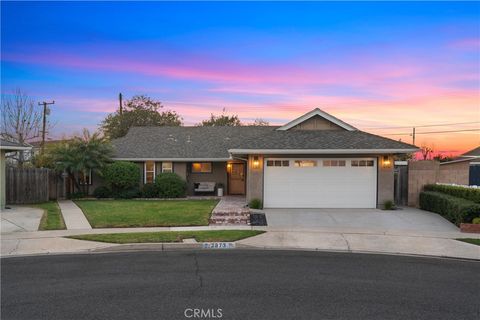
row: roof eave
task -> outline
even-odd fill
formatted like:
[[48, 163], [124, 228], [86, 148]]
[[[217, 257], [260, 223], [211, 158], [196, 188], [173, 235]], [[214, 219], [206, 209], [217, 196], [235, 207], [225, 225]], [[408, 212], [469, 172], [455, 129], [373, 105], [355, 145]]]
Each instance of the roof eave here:
[[190, 162], [194, 161], [203, 162], [220, 162], [232, 160], [232, 157], [224, 158], [148, 158], [142, 157], [144, 158], [137, 157], [139, 158], [131, 157], [113, 157], [115, 158], [111, 158], [115, 161], [130, 161], [135, 162], [152, 161], [156, 161], [161, 162], [159, 161], [180, 162]]
[[410, 153], [419, 151], [419, 148], [411, 149], [230, 149], [228, 150], [230, 154], [397, 154]]

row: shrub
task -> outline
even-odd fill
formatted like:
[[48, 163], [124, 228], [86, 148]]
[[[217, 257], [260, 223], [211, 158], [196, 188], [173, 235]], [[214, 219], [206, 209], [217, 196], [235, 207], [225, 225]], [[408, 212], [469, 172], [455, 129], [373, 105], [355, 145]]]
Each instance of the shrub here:
[[471, 222], [473, 218], [479, 215], [480, 211], [480, 204], [464, 199], [438, 192], [430, 191], [425, 191], [420, 193], [420, 208], [424, 210], [431, 211], [439, 214], [448, 220], [458, 225], [461, 223], [467, 223]]
[[141, 196], [144, 198], [155, 198], [159, 196], [159, 194], [158, 189], [156, 185], [152, 183], [148, 183], [144, 185], [141, 192]]
[[93, 193], [94, 197], [99, 198], [107, 198], [111, 197], [112, 193], [110, 189], [108, 187], [104, 186], [100, 186], [96, 188]]
[[78, 191], [76, 192], [71, 193], [66, 197], [69, 199], [77, 199], [84, 198], [86, 196], [85, 193]]
[[249, 203], [249, 208], [256, 209], [262, 209], [262, 201], [260, 199], [256, 198], [252, 199]]
[[176, 198], [185, 197], [187, 188], [187, 184], [181, 177], [174, 173], [162, 173], [156, 176], [155, 185], [158, 191], [159, 197], [164, 198]]
[[106, 182], [111, 188], [115, 193], [128, 190], [138, 186], [141, 177], [139, 167], [135, 163], [122, 161], [118, 161], [108, 165], [104, 170], [103, 175]]
[[475, 217], [477, 218], [472, 219], [472, 223], [475, 224], [480, 224], [480, 217]]
[[117, 199], [131, 199], [137, 197], [139, 197], [141, 193], [138, 187], [134, 187], [132, 188], [126, 189], [118, 191], [113, 193], [113, 197]]
[[393, 210], [395, 209], [395, 205], [393, 201], [392, 200], [389, 200], [385, 201], [383, 206], [384, 208], [384, 210]]
[[427, 191], [433, 191], [440, 192], [456, 197], [461, 198], [472, 201], [476, 203], [480, 203], [480, 188], [470, 188], [466, 187], [449, 185], [435, 184], [425, 185], [424, 190]]

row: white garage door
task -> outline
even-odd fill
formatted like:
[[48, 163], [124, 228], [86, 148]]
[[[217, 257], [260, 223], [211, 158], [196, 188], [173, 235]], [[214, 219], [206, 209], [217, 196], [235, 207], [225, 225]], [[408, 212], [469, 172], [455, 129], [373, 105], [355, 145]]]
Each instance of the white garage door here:
[[302, 159], [289, 159], [267, 158], [264, 163], [264, 207], [269, 208], [376, 208], [376, 182], [377, 162], [375, 158], [360, 158], [350, 159], [340, 158]]

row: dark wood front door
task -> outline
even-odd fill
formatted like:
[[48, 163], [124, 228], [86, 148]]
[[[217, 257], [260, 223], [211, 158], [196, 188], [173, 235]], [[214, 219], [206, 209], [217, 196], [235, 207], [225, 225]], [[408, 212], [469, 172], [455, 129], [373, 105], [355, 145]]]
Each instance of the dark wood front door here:
[[244, 195], [245, 193], [245, 164], [243, 163], [232, 163], [229, 175], [229, 194], [236, 195]]

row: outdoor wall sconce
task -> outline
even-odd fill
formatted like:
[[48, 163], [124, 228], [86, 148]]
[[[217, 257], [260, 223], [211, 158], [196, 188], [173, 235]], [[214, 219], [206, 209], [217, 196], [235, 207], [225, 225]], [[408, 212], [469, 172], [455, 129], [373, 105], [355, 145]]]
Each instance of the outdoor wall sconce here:
[[253, 159], [252, 165], [254, 169], [258, 169], [259, 167], [259, 158], [258, 156], [254, 156]]
[[387, 156], [383, 156], [383, 162], [382, 160], [383, 167], [388, 168], [391, 166], [391, 161], [389, 157]]
[[227, 163], [227, 172], [231, 172], [232, 166], [232, 164], [231, 163]]

